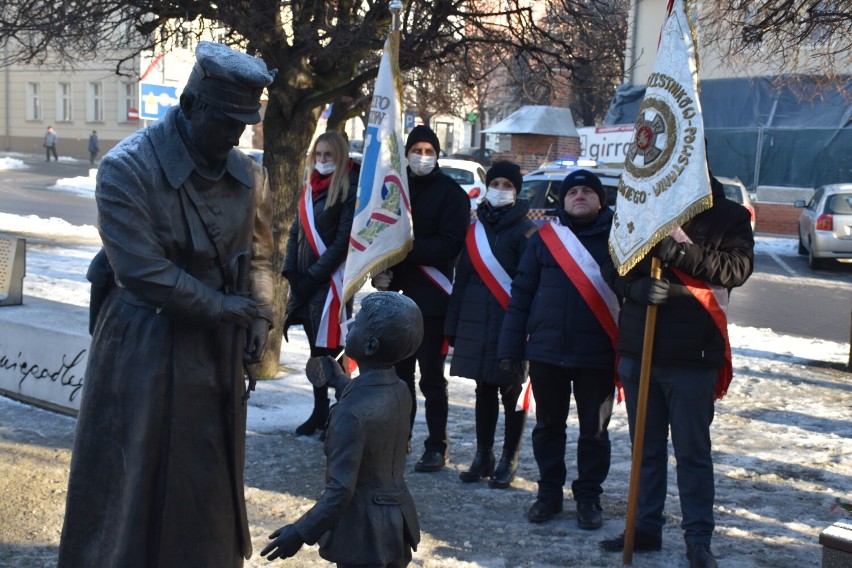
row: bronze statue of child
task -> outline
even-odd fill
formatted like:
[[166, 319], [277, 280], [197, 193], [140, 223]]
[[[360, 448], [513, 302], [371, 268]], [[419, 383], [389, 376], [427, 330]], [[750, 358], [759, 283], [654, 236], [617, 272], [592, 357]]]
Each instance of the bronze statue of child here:
[[327, 463], [325, 488], [317, 503], [295, 523], [282, 527], [270, 535], [271, 542], [260, 554], [270, 560], [294, 556], [304, 544], [319, 543], [319, 556], [342, 567], [371, 566], [403, 567], [408, 565], [420, 539], [419, 524], [415, 506], [404, 479], [404, 473], [410, 429], [411, 396], [407, 385], [399, 379], [392, 365], [414, 354], [423, 337], [423, 320], [419, 309], [411, 299], [394, 292], [377, 292], [365, 297], [346, 337], [345, 353], [359, 363], [360, 375], [351, 381], [330, 357], [323, 363], [320, 357], [309, 366], [309, 375], [319, 376], [333, 386], [344, 386], [339, 402], [333, 406], [328, 421], [325, 449]]

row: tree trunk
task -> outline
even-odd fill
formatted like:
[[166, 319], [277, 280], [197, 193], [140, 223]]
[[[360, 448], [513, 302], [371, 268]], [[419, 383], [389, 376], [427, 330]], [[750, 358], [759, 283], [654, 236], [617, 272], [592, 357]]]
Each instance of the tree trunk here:
[[292, 96], [293, 88], [283, 84], [282, 89], [270, 90], [264, 121], [264, 131], [282, 133], [279, 137], [266, 137], [264, 141], [264, 164], [268, 171], [270, 186], [273, 198], [273, 237], [275, 244], [273, 259], [273, 270], [275, 279], [273, 308], [274, 324], [263, 360], [252, 369], [258, 378], [273, 378], [278, 372], [288, 288], [287, 282], [281, 274], [285, 256], [289, 229], [297, 214], [298, 208], [297, 203], [304, 181], [305, 158], [319, 119], [320, 109], [303, 110]]

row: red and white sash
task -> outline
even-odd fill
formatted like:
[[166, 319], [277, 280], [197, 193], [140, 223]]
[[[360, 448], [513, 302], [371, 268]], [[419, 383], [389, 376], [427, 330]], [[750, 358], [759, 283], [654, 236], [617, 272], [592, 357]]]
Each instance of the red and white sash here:
[[[450, 296], [452, 292], [452, 281], [445, 276], [440, 270], [432, 266], [419, 265], [418, 267], [423, 274], [440, 289], [446, 296]], [[441, 350], [442, 355], [447, 355], [450, 346], [445, 338]]]
[[488, 289], [501, 305], [504, 311], [508, 309], [511, 285], [512, 280], [494, 255], [487, 238], [483, 224], [477, 221], [469, 226], [466, 238], [466, 247], [472, 263], [476, 271]]
[[[341, 263], [331, 276], [329, 290], [324, 304], [319, 326], [316, 332], [315, 344], [319, 347], [334, 348], [342, 346], [344, 338], [340, 320], [341, 304], [341, 293], [345, 263]], [[316, 229], [313, 211], [313, 203], [311, 186], [307, 184], [304, 189], [302, 198], [299, 203], [299, 212], [300, 220], [308, 242], [315, 254], [319, 257], [325, 252], [327, 248]]]
[[[718, 372], [714, 395], [715, 400], [721, 399], [726, 393], [733, 377], [732, 356], [727, 327], [727, 309], [729, 302], [729, 291], [723, 287], [709, 284], [693, 277], [674, 267], [669, 268], [682, 282], [709, 314], [717, 327], [725, 343], [725, 362]], [[691, 240], [681, 227], [677, 227], [669, 235], [678, 242], [692, 244]]]
[[441, 271], [434, 267], [430, 266], [419, 265], [418, 267], [422, 273], [448, 296], [452, 293], [452, 281], [445, 276]]
[[620, 308], [617, 297], [604, 280], [600, 273], [600, 266], [569, 228], [552, 221], [543, 226], [539, 232], [546, 246], [562, 269], [577, 289], [609, 337], [614, 348], [616, 347], [618, 335], [617, 321]]
[[[618, 333], [618, 319], [620, 307], [617, 297], [600, 274], [600, 266], [570, 229], [552, 220], [541, 228], [539, 232], [544, 243], [566, 275], [578, 291], [609, 337], [614, 351], [617, 347]], [[615, 383], [618, 390], [617, 401], [623, 400], [623, 390], [616, 374]]]
[[674, 267], [669, 268], [682, 282], [709, 314], [717, 327], [724, 341], [725, 347], [725, 359], [724, 364], [718, 371], [714, 395], [715, 400], [721, 399], [726, 393], [733, 378], [732, 355], [727, 326], [727, 318], [726, 314], [729, 301], [729, 293], [727, 289], [721, 286], [711, 285], [697, 279]]

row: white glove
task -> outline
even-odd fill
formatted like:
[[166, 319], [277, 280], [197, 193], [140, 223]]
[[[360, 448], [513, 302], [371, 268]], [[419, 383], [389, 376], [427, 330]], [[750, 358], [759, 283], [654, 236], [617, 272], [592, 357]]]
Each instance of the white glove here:
[[387, 291], [393, 276], [392, 271], [388, 270], [379, 273], [373, 276], [371, 282], [372, 286], [378, 290], [383, 291]]

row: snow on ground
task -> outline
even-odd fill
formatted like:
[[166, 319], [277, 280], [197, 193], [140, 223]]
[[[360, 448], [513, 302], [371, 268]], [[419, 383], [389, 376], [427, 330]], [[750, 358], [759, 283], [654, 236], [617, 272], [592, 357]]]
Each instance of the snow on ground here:
[[[717, 496], [716, 500], [717, 526], [714, 549], [726, 565], [739, 567], [812, 566], [819, 565], [818, 533], [833, 522], [850, 516], [830, 509], [836, 498], [852, 501], [852, 386], [848, 376], [812, 366], [811, 362], [846, 363], [849, 351], [848, 344], [777, 334], [769, 330], [731, 325], [729, 331], [732, 345], [735, 379], [727, 396], [717, 404], [717, 417], [713, 427], [714, 458], [716, 462]], [[304, 333], [298, 328], [290, 331], [290, 342], [283, 345], [281, 356], [282, 371], [275, 380], [261, 382], [250, 403], [248, 430], [253, 436], [293, 430], [311, 411], [311, 388], [302, 375], [309, 352]], [[86, 307], [89, 289], [84, 273], [98, 246], [86, 245], [69, 246], [29, 242], [24, 294]], [[449, 376], [449, 387], [454, 416], [464, 416], [465, 423], [450, 424], [454, 461], [463, 462], [474, 449], [471, 424], [475, 393], [471, 381]], [[630, 471], [625, 407], [618, 406], [612, 419], [613, 466], [605, 488], [607, 498], [624, 498]], [[0, 214], [0, 230], [34, 232], [46, 237], [78, 237], [85, 243], [98, 236], [94, 227], [73, 227], [58, 219], [49, 220]], [[637, 566], [674, 567], [683, 565], [682, 550], [677, 548], [679, 512], [676, 502], [677, 490], [672, 472], [669, 482], [666, 546], [677, 550], [634, 559]], [[757, 236], [756, 250], [781, 257], [796, 255], [796, 239]], [[506, 562], [482, 549], [476, 561], [448, 561], [441, 566], [503, 566]], [[601, 533], [596, 539], [622, 531], [623, 520], [614, 510]], [[534, 463], [527, 447], [523, 473], [530, 481], [535, 479]], [[569, 417], [569, 447], [577, 435], [573, 417]], [[421, 413], [414, 430], [425, 430]], [[14, 403], [0, 397], [0, 408]], [[620, 556], [612, 556], [612, 566], [619, 562]], [[538, 532], [554, 529], [545, 524]], [[462, 428], [469, 434], [459, 440]]]

